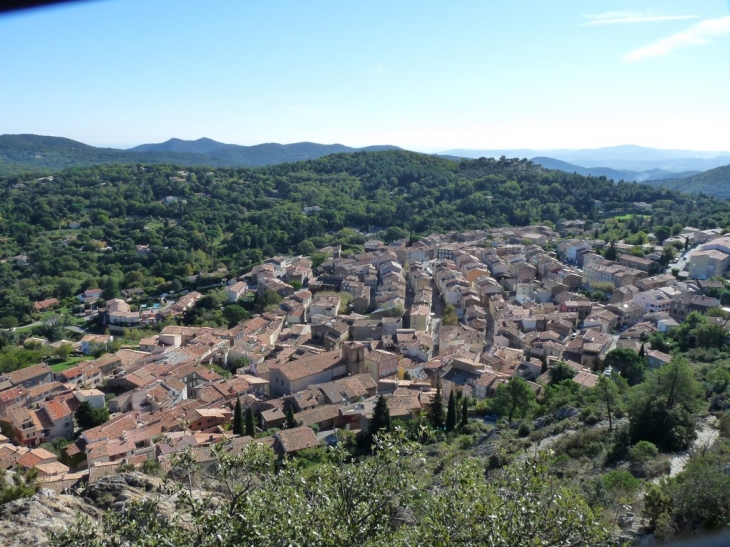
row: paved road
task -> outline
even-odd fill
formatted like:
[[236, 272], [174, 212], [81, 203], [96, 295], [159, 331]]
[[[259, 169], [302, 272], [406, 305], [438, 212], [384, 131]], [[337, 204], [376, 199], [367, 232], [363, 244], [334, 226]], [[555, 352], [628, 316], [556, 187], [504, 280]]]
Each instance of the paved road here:
[[680, 272], [684, 270], [689, 262], [692, 254], [696, 249], [691, 248], [684, 252], [680, 255], [678, 261], [675, 263], [670, 263], [664, 273], [671, 273], [672, 268], [677, 268]]

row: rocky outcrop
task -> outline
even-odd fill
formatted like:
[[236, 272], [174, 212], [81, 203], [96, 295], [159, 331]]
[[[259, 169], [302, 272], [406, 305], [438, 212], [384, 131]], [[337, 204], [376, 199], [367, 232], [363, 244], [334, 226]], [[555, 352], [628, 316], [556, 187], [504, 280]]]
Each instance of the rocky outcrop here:
[[44, 547], [49, 545], [49, 534], [74, 525], [78, 515], [86, 515], [95, 520], [100, 518], [106, 509], [123, 510], [124, 506], [131, 501], [141, 499], [146, 496], [154, 496], [160, 509], [171, 513], [174, 509], [174, 500], [160, 491], [162, 480], [139, 473], [125, 473], [105, 477], [79, 491], [78, 495], [58, 494], [51, 490], [42, 489], [31, 498], [18, 499], [0, 506], [0, 544], [4, 547], [24, 547], [31, 546]]
[[7, 547], [19, 547], [34, 546], [43, 547], [49, 545], [49, 533], [61, 531], [66, 527], [74, 524], [77, 514], [89, 515], [92, 519], [101, 517], [101, 512], [77, 496], [56, 494], [55, 491], [42, 489], [31, 498], [19, 499], [0, 506], [0, 545]]

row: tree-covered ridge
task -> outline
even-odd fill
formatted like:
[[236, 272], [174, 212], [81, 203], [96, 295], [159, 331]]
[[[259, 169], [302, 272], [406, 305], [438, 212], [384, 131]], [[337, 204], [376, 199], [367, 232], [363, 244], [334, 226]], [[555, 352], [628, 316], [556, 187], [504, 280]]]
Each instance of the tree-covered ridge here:
[[397, 148], [392, 146], [375, 146], [358, 149], [337, 144], [327, 145], [306, 142], [289, 144], [266, 143], [252, 146], [243, 146], [220, 143], [206, 139], [195, 141], [183, 141], [175, 139], [159, 144], [142, 145], [129, 150], [93, 147], [67, 138], [26, 134], [16, 135], [0, 135], [0, 177], [28, 173], [53, 174], [65, 168], [105, 164], [133, 164], [137, 163], [156, 164], [175, 163], [181, 165], [190, 165], [217, 167], [252, 167], [317, 158], [334, 153], [353, 152], [358, 150], [373, 151]]
[[0, 179], [0, 261], [0, 315], [16, 317], [21, 323], [28, 319], [33, 302], [52, 297], [65, 298], [99, 285], [116, 290], [133, 287], [156, 289], [163, 283], [223, 266], [237, 272], [277, 253], [298, 252], [308, 254], [328, 244], [343, 244], [346, 250], [366, 241], [363, 232], [384, 230], [386, 240], [432, 232], [551, 222], [563, 219], [597, 218], [596, 199], [604, 211], [626, 211], [638, 200], [654, 204], [654, 223], [668, 225], [678, 222], [703, 227], [729, 224], [730, 206], [718, 200], [684, 195], [633, 183], [622, 183], [543, 169], [525, 160], [488, 159], [456, 161], [403, 151], [389, 151], [330, 155], [316, 160], [251, 169], [180, 168], [167, 165], [113, 165], [68, 169], [50, 179], [18, 176]]
[[699, 193], [725, 199], [730, 198], [730, 165], [726, 165], [700, 173], [688, 178], [647, 182], [654, 186], [659, 186], [678, 191], [688, 193]]

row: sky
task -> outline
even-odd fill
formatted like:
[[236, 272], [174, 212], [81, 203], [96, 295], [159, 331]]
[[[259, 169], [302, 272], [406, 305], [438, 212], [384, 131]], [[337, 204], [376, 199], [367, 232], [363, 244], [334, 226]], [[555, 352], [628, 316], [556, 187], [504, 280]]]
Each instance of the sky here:
[[29, 133], [67, 137], [97, 146], [128, 147], [172, 138], [193, 139], [204, 137], [235, 144], [314, 142], [360, 146], [390, 144], [428, 153], [450, 149], [587, 148], [625, 144], [681, 149], [730, 151], [730, 2], [726, 0], [630, 0], [493, 1], [369, 0], [276, 0], [257, 2], [233, 0], [98, 0], [0, 15], [0, 134]]

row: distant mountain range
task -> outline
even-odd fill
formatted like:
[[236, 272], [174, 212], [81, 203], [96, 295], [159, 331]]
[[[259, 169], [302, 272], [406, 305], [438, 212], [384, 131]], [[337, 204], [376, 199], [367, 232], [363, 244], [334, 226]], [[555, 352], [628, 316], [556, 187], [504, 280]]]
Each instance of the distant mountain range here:
[[458, 149], [444, 151], [443, 154], [469, 158], [486, 157], [496, 157], [543, 158], [547, 157], [577, 165], [586, 168], [607, 168], [622, 171], [648, 172], [657, 169], [674, 172], [703, 171], [730, 164], [730, 152], [697, 151], [683, 150], [667, 150], [631, 145], [618, 146], [593, 149], [571, 150], [564, 149], [548, 150], [519, 149], [473, 150]]
[[285, 145], [274, 143], [246, 146], [226, 144], [205, 138], [192, 141], [174, 139], [158, 144], [144, 144], [128, 150], [109, 148], [98, 148], [65, 138], [25, 134], [27, 135], [0, 135], [0, 176], [27, 173], [52, 173], [67, 167], [116, 163], [172, 163], [180, 165], [203, 165], [213, 167], [252, 167], [319, 158], [330, 154], [345, 152], [393, 150], [399, 148], [389, 145], [354, 148], [338, 144], [326, 145], [305, 142]]
[[604, 176], [615, 181], [644, 182], [657, 180], [686, 178], [700, 173], [700, 171], [696, 171], [674, 172], [662, 169], [653, 169], [639, 172], [635, 171], [614, 169], [606, 167], [585, 167], [569, 163], [549, 157], [535, 157], [530, 160], [546, 168], [583, 175]]
[[[319, 158], [334, 153], [400, 149], [389, 145], [354, 148], [338, 144], [327, 145], [305, 142], [285, 145], [274, 143], [244, 146], [223, 143], [207, 138], [192, 140], [171, 139], [162, 143], [140, 145], [127, 150], [94, 147], [67, 138], [33, 135], [0, 135], [0, 177], [26, 173], [49, 174], [73, 166], [119, 163], [175, 164], [185, 166], [233, 167], [253, 167]], [[639, 182], [690, 192], [699, 192], [725, 198], [730, 196], [730, 152], [702, 152], [682, 150], [664, 150], [627, 145], [587, 150], [553, 150], [548, 154], [529, 149], [479, 150], [448, 150], [439, 156], [456, 160], [466, 157], [508, 157], [531, 158], [533, 162], [546, 168], [584, 175], [604, 176], [615, 181], [621, 180]]]

